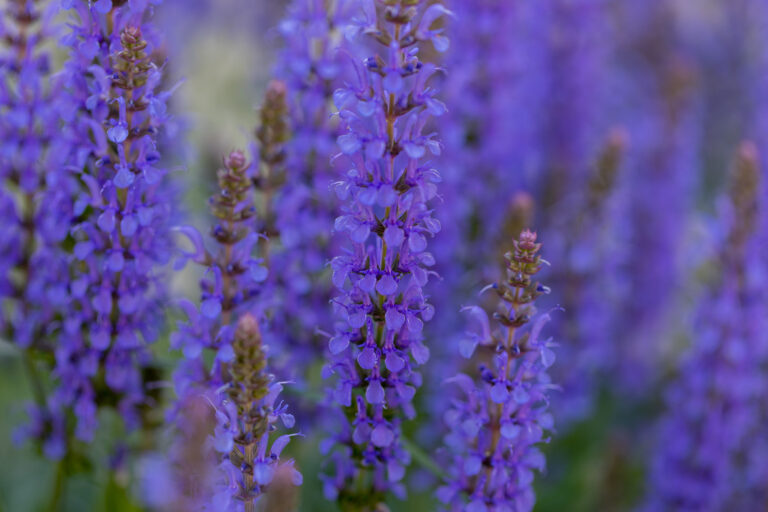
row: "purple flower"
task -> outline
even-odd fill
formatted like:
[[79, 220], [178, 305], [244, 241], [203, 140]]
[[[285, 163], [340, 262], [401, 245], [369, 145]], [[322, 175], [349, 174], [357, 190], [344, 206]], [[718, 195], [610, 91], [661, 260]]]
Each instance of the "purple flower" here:
[[411, 401], [422, 377], [413, 368], [427, 361], [428, 351], [423, 343], [423, 322], [431, 319], [435, 310], [426, 301], [424, 288], [433, 272], [434, 258], [426, 249], [426, 239], [440, 231], [440, 223], [432, 216], [431, 203], [436, 197], [440, 174], [429, 166], [427, 158], [439, 155], [442, 147], [434, 134], [424, 134], [424, 128], [431, 118], [446, 112], [428, 81], [437, 70], [434, 64], [420, 61], [417, 43], [429, 39], [439, 48], [445, 47], [438, 30], [430, 30], [437, 15], [446, 12], [439, 6], [426, 7], [426, 2], [411, 2], [407, 5], [369, 1], [358, 2], [359, 10], [345, 30], [350, 44], [350, 56], [367, 53], [364, 37], [379, 44], [379, 52], [351, 58], [357, 78], [333, 94], [344, 132], [337, 140], [348, 169], [332, 186], [342, 203], [342, 214], [335, 219], [335, 229], [347, 237], [344, 252], [331, 260], [332, 280], [340, 294], [333, 300], [337, 324], [329, 345], [332, 354], [323, 374], [334, 377], [335, 387], [329, 394], [338, 412], [355, 419], [351, 425], [341, 418], [334, 440], [337, 448], [332, 456], [333, 476], [325, 475], [325, 495], [375, 508], [386, 491], [405, 492], [400, 482], [410, 457], [400, 444], [401, 422], [416, 415]]
[[480, 328], [473, 336], [481, 361], [478, 377], [472, 377], [461, 373], [447, 380], [460, 388], [462, 396], [454, 399], [444, 417], [449, 430], [444, 443], [450, 456], [446, 485], [438, 489], [438, 497], [449, 511], [473, 510], [495, 512], [505, 511], [526, 512], [532, 510], [535, 500], [532, 484], [535, 472], [544, 470], [545, 459], [536, 445], [547, 441], [545, 432], [553, 428], [553, 420], [548, 411], [549, 394], [553, 387], [546, 372], [554, 361], [553, 342], [541, 338], [541, 329], [549, 319], [548, 315], [536, 316], [533, 301], [548, 290], [532, 279], [544, 263], [538, 254], [541, 244], [536, 243], [536, 234], [526, 230], [514, 242], [514, 251], [507, 254], [507, 280], [491, 287], [500, 296], [499, 307], [494, 316], [498, 327], [490, 332], [487, 319], [479, 308], [470, 309]]
[[[189, 240], [191, 250], [184, 249], [176, 265], [178, 271], [191, 259], [206, 269], [200, 284], [201, 296], [199, 309], [186, 300], [179, 304], [186, 315], [186, 321], [179, 322], [171, 340], [171, 348], [184, 351], [185, 360], [176, 372], [176, 386], [179, 396], [183, 397], [188, 389], [200, 386], [216, 389], [227, 380], [226, 365], [234, 358], [233, 343], [234, 318], [241, 313], [253, 310], [256, 299], [263, 287], [263, 272], [252, 270], [264, 268], [262, 259], [255, 256], [260, 236], [256, 232], [255, 208], [253, 204], [253, 192], [249, 171], [250, 165], [241, 151], [234, 151], [223, 160], [224, 167], [218, 171], [219, 192], [210, 198], [209, 205], [216, 222], [210, 233], [215, 243], [215, 250], [208, 250], [199, 232], [189, 225], [176, 229]], [[212, 351], [215, 355], [213, 367], [209, 370], [204, 365], [204, 350]]]
[[129, 429], [145, 424], [145, 411], [155, 405], [156, 394], [148, 392], [145, 380], [154, 366], [149, 346], [157, 337], [164, 317], [165, 286], [162, 269], [170, 257], [169, 217], [173, 209], [166, 171], [161, 166], [157, 137], [167, 120], [149, 106], [163, 101], [164, 95], [157, 92], [162, 74], [150, 57], [157, 40], [152, 26], [146, 19], [146, 2], [124, 2], [103, 14], [104, 3], [76, 2], [72, 8], [71, 30], [63, 41], [71, 52], [62, 72], [63, 90], [68, 102], [61, 136], [69, 139], [74, 149], [66, 171], [81, 184], [73, 199], [74, 209], [67, 231], [74, 244], [74, 254], [69, 259], [69, 299], [56, 350], [55, 377], [59, 386], [50, 399], [58, 405], [76, 409], [75, 436], [89, 441], [97, 427], [96, 412], [103, 405], [101, 397], [110, 396]]
[[[233, 340], [234, 359], [229, 367], [229, 376], [226, 392], [218, 396], [216, 417], [217, 421], [213, 443], [217, 451], [222, 453], [222, 461], [219, 467], [226, 477], [222, 486], [232, 503], [223, 510], [239, 510], [237, 503], [244, 502], [247, 511], [262, 496], [281, 467], [291, 468], [293, 485], [302, 484], [302, 475], [294, 468], [292, 460], [280, 462], [280, 457], [291, 436], [287, 433], [276, 438], [270, 436], [279, 421], [286, 428], [292, 428], [295, 422], [293, 416], [287, 412], [287, 405], [277, 400], [283, 388], [281, 383], [272, 382], [272, 377], [265, 372], [266, 360], [257, 320], [251, 315], [246, 313], [238, 321]], [[219, 490], [219, 499], [225, 500]]]
[[330, 187], [340, 169], [330, 158], [337, 152], [336, 141], [342, 129], [332, 115], [332, 92], [344, 84], [345, 58], [339, 50], [337, 34], [349, 19], [349, 2], [322, 2], [315, 0], [294, 0], [277, 28], [284, 46], [278, 54], [274, 73], [280, 81], [271, 83], [261, 114], [261, 125], [257, 134], [260, 144], [261, 165], [256, 177], [257, 189], [265, 200], [264, 229], [269, 234], [268, 255], [272, 272], [266, 284], [270, 291], [264, 294], [264, 307], [269, 310], [269, 320], [263, 334], [268, 345], [283, 348], [274, 352], [273, 363], [276, 372], [303, 387], [307, 366], [322, 359], [325, 346], [324, 338], [317, 333], [331, 331], [332, 323], [326, 307], [333, 296], [333, 286], [329, 279], [327, 262], [333, 257], [341, 237], [331, 232], [336, 206]]
[[[233, 151], [224, 161], [224, 168], [218, 171], [219, 192], [212, 197], [209, 203], [217, 223], [210, 232], [217, 246], [214, 252], [205, 247], [201, 234], [189, 226], [178, 229], [190, 242], [191, 250], [185, 250], [179, 262], [183, 265], [189, 258], [205, 267], [206, 273], [201, 282], [202, 297], [199, 309], [186, 300], [180, 304], [188, 319], [179, 323], [171, 341], [173, 348], [181, 350], [184, 356], [174, 376], [178, 399], [172, 415], [179, 431], [183, 431], [185, 422], [183, 405], [196, 396], [206, 397], [215, 412], [215, 421], [207, 447], [219, 455], [206, 454], [206, 460], [216, 460], [215, 477], [204, 471], [191, 487], [183, 485], [186, 479], [183, 458], [171, 460], [169, 468], [179, 497], [175, 502], [194, 503], [203, 510], [235, 511], [244, 505], [250, 511], [281, 466], [290, 467], [296, 485], [301, 484], [301, 475], [292, 468], [292, 460], [280, 462], [280, 454], [291, 436], [284, 435], [275, 439], [269, 437], [279, 419], [286, 428], [293, 428], [294, 420], [283, 402], [277, 402], [283, 384], [274, 382], [266, 370], [266, 356], [257, 319], [252, 313], [256, 312], [266, 273], [260, 258], [255, 257], [260, 236], [256, 234], [256, 214], [249, 164], [241, 151]], [[183, 446], [172, 450], [178, 454], [185, 452]], [[204, 361], [208, 358], [213, 361], [210, 366]]]
[[765, 249], [766, 213], [760, 191], [764, 172], [759, 166], [755, 146], [746, 142], [741, 148], [732, 179], [730, 203], [724, 213], [724, 226], [717, 256], [721, 270], [718, 281], [699, 306], [690, 349], [681, 366], [680, 373], [668, 389], [666, 398], [667, 410], [659, 425], [656, 450], [651, 465], [645, 510], [758, 510], [768, 499], [764, 483], [768, 477], [768, 468], [765, 463], [768, 447], [765, 425], [768, 415], [764, 397], [767, 382], [765, 370], [768, 360], [767, 321], [764, 313], [768, 304], [765, 282], [768, 271]]

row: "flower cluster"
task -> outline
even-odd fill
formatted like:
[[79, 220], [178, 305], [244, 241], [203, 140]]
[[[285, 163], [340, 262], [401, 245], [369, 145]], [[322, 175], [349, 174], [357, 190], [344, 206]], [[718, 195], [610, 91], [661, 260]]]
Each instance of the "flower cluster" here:
[[542, 470], [546, 461], [536, 445], [545, 441], [545, 431], [553, 428], [553, 419], [547, 411], [550, 391], [553, 387], [546, 372], [556, 359], [550, 341], [541, 339], [540, 332], [549, 315], [535, 316], [534, 300], [549, 290], [531, 279], [544, 263], [538, 253], [541, 246], [536, 240], [536, 234], [526, 230], [514, 242], [514, 251], [507, 254], [507, 280], [490, 286], [500, 297], [499, 310], [493, 315], [499, 326], [492, 331], [486, 312], [476, 305], [466, 308], [479, 328], [468, 333], [468, 339], [459, 347], [463, 356], [470, 357], [480, 345], [485, 353], [479, 355], [490, 359], [490, 364], [482, 363], [479, 367], [479, 380], [462, 373], [448, 380], [460, 386], [466, 396], [455, 400], [444, 416], [450, 431], [444, 442], [453, 458], [445, 486], [438, 491], [438, 496], [449, 510], [479, 512], [527, 512], [532, 510], [535, 500], [532, 484], [535, 470]]
[[720, 243], [719, 255], [722, 273], [708, 298], [700, 304], [692, 346], [682, 366], [680, 375], [667, 394], [667, 411], [659, 426], [658, 442], [649, 477], [649, 490], [646, 511], [758, 510], [768, 501], [764, 483], [768, 475], [765, 459], [768, 454], [768, 444], [763, 433], [768, 414], [764, 401], [764, 391], [768, 382], [768, 342], [765, 335], [768, 324], [765, 315], [768, 299], [762, 280], [766, 274], [765, 251], [760, 247], [763, 237], [759, 231], [765, 227], [765, 213], [759, 191], [762, 174], [754, 145], [747, 143], [742, 145], [732, 180], [728, 226]]
[[[74, 437], [89, 442], [97, 427], [97, 410], [99, 406], [116, 407], [128, 428], [150, 425], [154, 397], [147, 392], [146, 381], [152, 378], [151, 355], [147, 345], [155, 340], [162, 322], [161, 300], [165, 297], [159, 271], [169, 257], [167, 220], [172, 209], [165, 194], [166, 172], [160, 166], [156, 137], [166, 119], [164, 94], [155, 92], [162, 75], [150, 59], [151, 47], [141, 30], [153, 31], [145, 18], [146, 5], [134, 4], [119, 6], [73, 3], [74, 19], [65, 41], [71, 52], [61, 76], [60, 113], [65, 123], [57, 137], [73, 147], [61, 183], [47, 183], [52, 189], [69, 190], [64, 184], [76, 183], [76, 188], [64, 203], [70, 209], [57, 212], [71, 255], [58, 261], [67, 264], [67, 278], [59, 282], [66, 287], [66, 307], [58, 326], [54, 376], [58, 385], [48, 401], [53, 414], [59, 416], [71, 409], [76, 419]], [[35, 435], [56, 435], [63, 454], [68, 433], [63, 428]]]
[[[180, 264], [191, 259], [206, 268], [206, 275], [201, 282], [202, 297], [199, 309], [189, 301], [181, 302], [188, 320], [180, 323], [172, 339], [172, 347], [183, 351], [184, 358], [175, 375], [178, 396], [176, 418], [179, 430], [183, 431], [186, 420], [182, 407], [192, 396], [206, 396], [214, 406], [216, 423], [212, 437], [212, 447], [220, 454], [219, 471], [221, 478], [217, 481], [203, 471], [197, 485], [184, 485], [184, 467], [163, 470], [176, 475], [176, 503], [183, 502], [183, 497], [196, 505], [222, 511], [239, 510], [252, 511], [277, 468], [280, 453], [291, 436], [282, 436], [269, 445], [269, 437], [278, 418], [290, 429], [295, 422], [283, 403], [275, 404], [283, 384], [273, 383], [266, 371], [266, 357], [257, 320], [253, 314], [268, 272], [261, 259], [254, 256], [260, 237], [256, 231], [256, 214], [250, 165], [242, 152], [234, 151], [224, 160], [224, 168], [218, 171], [219, 192], [210, 199], [211, 210], [217, 221], [210, 234], [217, 243], [217, 251], [209, 252], [199, 232], [190, 226], [178, 229], [192, 242], [193, 249], [182, 256]], [[206, 364], [206, 351], [213, 352], [213, 365]], [[294, 471], [294, 483], [301, 484], [301, 475]]]
[[[206, 268], [206, 272], [200, 284], [202, 294], [199, 310], [191, 301], [183, 300], [181, 306], [188, 319], [179, 323], [171, 339], [171, 347], [182, 351], [184, 358], [175, 375], [176, 392], [182, 397], [199, 386], [217, 388], [228, 379], [226, 367], [236, 356], [232, 347], [235, 317], [242, 312], [251, 311], [269, 273], [262, 260], [254, 255], [260, 237], [256, 231], [256, 211], [253, 202], [253, 189], [249, 172], [250, 165], [241, 151], [233, 151], [223, 161], [223, 168], [218, 171], [218, 192], [210, 198], [210, 209], [217, 221], [210, 233], [216, 244], [216, 251], [209, 251], [206, 247], [202, 235], [192, 226], [179, 227], [178, 231], [189, 239], [193, 249], [183, 253], [176, 266], [178, 271], [190, 259]], [[215, 352], [213, 367], [207, 368], [204, 359], [206, 349]]]
[[[242, 502], [244, 512], [256, 512], [255, 505], [282, 466], [290, 468], [293, 485], [302, 485], [302, 475], [293, 468], [293, 461], [280, 462], [280, 455], [292, 435], [286, 433], [270, 442], [270, 435], [276, 428], [275, 424], [279, 419], [287, 429], [294, 426], [294, 417], [287, 413], [287, 405], [276, 402], [283, 387], [281, 383], [271, 383], [271, 377], [265, 372], [266, 358], [257, 321], [251, 314], [245, 314], [239, 319], [234, 335], [233, 349], [236, 356], [229, 367], [230, 377], [227, 390], [228, 400], [223, 400], [217, 414], [217, 428], [214, 442], [217, 450], [226, 454], [220, 468], [228, 476], [223, 492], [214, 497], [214, 502], [222, 510], [240, 510], [237, 502]], [[221, 507], [232, 498], [234, 506]]]
[[[284, 47], [278, 56], [275, 75], [284, 82], [291, 135], [283, 147], [284, 159], [280, 186], [273, 199], [274, 231], [280, 238], [270, 240], [270, 265], [276, 285], [270, 299], [276, 303], [268, 330], [264, 334], [272, 345], [271, 332], [280, 332], [278, 343], [291, 348], [276, 359], [277, 366], [300, 385], [308, 366], [321, 359], [325, 343], [315, 332], [328, 331], [333, 327], [326, 312], [333, 293], [327, 266], [337, 242], [331, 230], [336, 206], [332, 194], [327, 193], [339, 170], [330, 160], [336, 150], [336, 138], [342, 134], [339, 119], [333, 117], [332, 97], [334, 90], [343, 85], [342, 29], [348, 21], [350, 2], [327, 2], [315, 0], [294, 0], [278, 27]], [[290, 361], [281, 360], [290, 354]]]
[[0, 213], [4, 228], [0, 243], [0, 299], [11, 312], [3, 315], [0, 324], [5, 336], [21, 346], [51, 349], [51, 344], [45, 334], [45, 326], [53, 321], [66, 301], [65, 277], [67, 273], [60, 246], [67, 232], [70, 215], [66, 205], [72, 185], [64, 176], [62, 162], [67, 160], [69, 145], [55, 134], [59, 131], [61, 102], [53, 91], [57, 85], [51, 73], [48, 53], [42, 47], [55, 32], [50, 21], [51, 12], [44, 11], [40, 3], [15, 0], [5, 6], [0, 19], [3, 39], [6, 45], [0, 54], [0, 67], [3, 77], [0, 87], [0, 134], [5, 142], [0, 158]]
[[400, 444], [402, 420], [416, 415], [411, 401], [422, 378], [412, 368], [427, 361], [429, 353], [422, 341], [423, 322], [431, 319], [435, 310], [427, 303], [424, 291], [435, 259], [427, 250], [427, 237], [436, 234], [440, 228], [428, 205], [436, 195], [440, 174], [426, 164], [426, 154], [439, 155], [441, 146], [434, 134], [421, 133], [429, 119], [447, 112], [427, 82], [437, 67], [421, 61], [416, 43], [430, 39], [438, 51], [447, 49], [447, 40], [431, 25], [446, 12], [444, 6], [418, 1], [360, 1], [361, 11], [344, 31], [356, 50], [365, 51], [363, 36], [386, 50], [360, 60], [353, 58], [357, 79], [347, 87], [336, 91], [334, 97], [345, 132], [337, 141], [351, 168], [333, 185], [343, 209], [334, 226], [348, 237], [345, 252], [332, 260], [332, 280], [340, 293], [333, 301], [338, 321], [329, 345], [331, 356], [324, 375], [336, 374], [333, 401], [347, 417], [336, 436], [335, 475], [326, 477], [326, 496], [355, 504], [363, 510], [372, 510], [389, 488], [397, 491], [410, 457]]
[[[61, 124], [61, 112], [65, 107], [60, 96], [56, 94], [60, 81], [52, 75], [50, 57], [44, 46], [55, 33], [51, 9], [43, 9], [41, 2], [14, 0], [4, 6], [0, 15], [0, 34], [5, 45], [0, 53], [0, 136], [4, 143], [0, 152], [0, 223], [3, 227], [0, 246], [0, 334], [24, 349], [29, 369], [37, 367], [38, 359], [44, 359], [44, 369], [50, 373], [50, 357], [55, 345], [55, 335], [67, 303], [68, 268], [64, 246], [72, 216], [71, 197], [76, 185], [63, 169], [70, 149], [68, 141], [58, 136]], [[30, 422], [20, 433], [25, 437], [33, 437], [43, 441], [43, 450], [51, 458], [61, 457], [65, 450], [65, 419], [50, 407], [41, 379], [33, 374], [36, 405], [30, 407]]]

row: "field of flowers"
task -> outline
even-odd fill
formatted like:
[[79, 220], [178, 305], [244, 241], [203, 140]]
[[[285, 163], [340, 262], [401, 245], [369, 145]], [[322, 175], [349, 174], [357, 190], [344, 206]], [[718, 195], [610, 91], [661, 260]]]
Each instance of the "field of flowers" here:
[[768, 0], [0, 0], [0, 449], [0, 512], [756, 512], [768, 510], [768, 243]]

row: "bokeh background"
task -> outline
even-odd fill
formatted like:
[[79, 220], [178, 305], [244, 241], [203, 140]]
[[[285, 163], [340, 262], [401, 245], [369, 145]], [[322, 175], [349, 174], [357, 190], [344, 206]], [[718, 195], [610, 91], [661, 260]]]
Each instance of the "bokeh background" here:
[[[514, 22], [510, 36], [512, 71], [493, 86], [503, 92], [509, 89], [512, 105], [496, 119], [479, 119], [475, 136], [498, 137], [503, 150], [510, 150], [508, 175], [514, 186], [499, 189], [509, 198], [488, 198], [498, 212], [510, 216], [529, 199], [536, 203], [524, 218], [546, 241], [559, 240], [543, 251], [553, 267], [541, 277], [555, 288], [546, 307], [563, 306], [566, 311], [556, 316], [554, 330], [562, 347], [557, 365], [588, 368], [567, 386], [568, 400], [555, 398], [553, 408], [558, 427], [546, 449], [549, 470], [537, 479], [537, 512], [629, 511], [643, 499], [655, 423], [663, 409], [663, 390], [674, 378], [681, 355], [690, 344], [695, 305], [717, 270], [712, 264], [714, 227], [739, 142], [751, 137], [759, 146], [767, 134], [756, 115], [764, 112], [768, 92], [765, 62], [768, 34], [756, 0], [535, 0], [552, 8], [545, 18], [535, 12]], [[183, 211], [197, 225], [206, 225], [206, 204], [221, 154], [252, 143], [257, 111], [281, 43], [276, 29], [287, 2], [273, 0], [166, 0], [157, 10], [159, 25], [166, 31], [168, 87], [178, 84], [172, 103], [177, 125], [173, 166], [184, 171]], [[14, 431], [25, 419], [24, 403], [32, 397], [20, 356], [8, 342], [0, 340], [0, 512], [46, 511], [55, 480], [55, 466], [29, 446], [13, 443]], [[65, 511], [140, 512], [136, 470], [110, 474], [111, 439], [123, 436], [117, 419], [105, 413], [89, 461], [74, 469], [65, 486]], [[436, 510], [429, 453], [436, 439], [433, 432], [423, 432], [418, 422], [409, 426], [414, 459], [408, 502], [392, 502], [393, 511]], [[584, 236], [604, 253], [621, 252], [620, 265], [635, 260], [635, 272], [597, 286], [597, 297], [580, 294], [582, 265], [577, 241], [561, 233]], [[317, 476], [321, 466], [317, 451], [318, 435], [311, 435], [290, 447], [305, 477], [299, 500], [301, 512], [336, 510], [323, 499]], [[471, 118], [475, 98], [465, 93], [479, 76], [509, 65], [479, 56], [476, 64], [450, 71], [443, 85], [449, 108]], [[452, 45], [461, 45], [463, 36], [500, 38], [493, 21], [457, 17]], [[612, 193], [597, 213], [584, 214], [591, 184], [604, 184], [589, 174], [603, 164]], [[488, 269], [476, 269], [458, 280], [435, 285], [477, 290]], [[195, 297], [196, 275], [182, 272], [175, 277], [175, 293]], [[601, 355], [579, 353], [578, 337], [604, 338]], [[158, 358], [170, 370], [175, 357], [164, 340], [154, 347]], [[438, 325], [433, 342], [449, 352], [456, 340], [442, 335]], [[450, 143], [466, 142], [468, 133], [441, 133], [451, 155]], [[587, 173], [571, 173], [566, 167], [582, 159]], [[632, 296], [622, 307], [601, 308], [600, 304]], [[429, 410], [429, 387], [420, 392], [421, 410]], [[469, 255], [494, 261], [493, 239], [488, 254]], [[483, 223], [483, 211], [462, 211]], [[644, 229], [625, 228], [634, 217]], [[498, 134], [484, 132], [484, 123], [498, 128]], [[516, 143], [535, 150], [514, 152]], [[669, 263], [663, 268], [653, 267], [658, 258]], [[308, 379], [320, 387], [318, 371]], [[458, 208], [447, 197], [444, 209]], [[598, 261], [610, 273], [608, 258]], [[517, 143], [503, 137], [518, 136]]]

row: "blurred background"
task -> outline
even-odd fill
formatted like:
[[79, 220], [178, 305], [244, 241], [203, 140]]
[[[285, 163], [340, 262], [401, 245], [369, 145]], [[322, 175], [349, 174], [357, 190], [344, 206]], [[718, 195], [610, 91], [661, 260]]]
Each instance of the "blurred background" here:
[[[452, 184], [475, 180], [462, 200], [446, 192], [443, 223], [459, 224], [460, 246], [438, 245], [462, 265], [445, 271], [433, 291], [440, 316], [429, 328], [435, 368], [450, 364], [466, 321], [454, 313], [497, 275], [505, 238], [527, 226], [539, 231], [545, 258], [553, 265], [540, 278], [553, 289], [543, 308], [564, 307], [554, 318], [551, 334], [561, 345], [552, 378], [563, 386], [551, 404], [557, 427], [546, 449], [548, 470], [537, 478], [537, 512], [628, 511], [642, 503], [657, 421], [664, 410], [664, 389], [674, 382], [682, 355], [691, 344], [698, 303], [715, 276], [722, 204], [739, 145], [747, 139], [763, 150], [768, 139], [768, 38], [765, 7], [761, 0], [540, 0], [522, 6], [513, 19], [494, 19], [491, 0], [448, 4], [458, 15], [447, 27], [453, 46], [443, 57], [447, 72], [440, 85], [456, 123], [438, 129], [445, 145], [445, 158], [438, 165]], [[166, 33], [167, 88], [177, 85], [172, 102], [176, 123], [171, 165], [185, 180], [182, 208], [194, 225], [207, 223], [206, 198], [211, 194], [221, 153], [252, 144], [258, 109], [282, 43], [276, 28], [287, 2], [264, 0], [165, 0], [157, 9], [157, 23]], [[14, 430], [25, 421], [24, 403], [32, 397], [20, 356], [9, 343], [0, 343], [0, 512], [45, 511], [55, 482], [55, 467], [28, 445], [14, 444]], [[66, 481], [65, 511], [140, 511], [135, 470], [114, 474], [103, 470], [114, 456], [109, 440], [123, 436], [117, 419], [105, 414], [91, 453]], [[419, 420], [409, 427], [414, 457], [408, 502], [392, 502], [393, 511], [434, 510], [434, 464], [429, 457], [438, 438], [423, 426], [440, 415], [440, 406], [429, 403], [430, 379], [420, 395]], [[317, 433], [290, 447], [305, 477], [299, 498], [299, 511], [335, 511], [321, 496]], [[175, 293], [195, 298], [198, 283], [194, 274], [180, 273], [175, 276]], [[169, 370], [175, 357], [164, 340], [153, 348]], [[478, 40], [486, 41], [488, 52], [462, 51]], [[308, 377], [320, 388], [318, 375]]]

